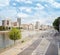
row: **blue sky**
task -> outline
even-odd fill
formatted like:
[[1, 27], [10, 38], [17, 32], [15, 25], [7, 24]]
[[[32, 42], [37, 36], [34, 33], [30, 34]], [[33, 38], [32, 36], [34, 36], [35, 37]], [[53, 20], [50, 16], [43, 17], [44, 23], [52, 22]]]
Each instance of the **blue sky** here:
[[22, 23], [33, 23], [37, 21], [40, 21], [41, 24], [46, 24], [51, 25], [55, 18], [59, 17], [60, 15], [60, 0], [0, 0], [0, 24], [2, 19], [7, 19], [8, 18], [12, 20], [13, 21], [15, 21], [17, 17], [21, 17], [22, 19]]

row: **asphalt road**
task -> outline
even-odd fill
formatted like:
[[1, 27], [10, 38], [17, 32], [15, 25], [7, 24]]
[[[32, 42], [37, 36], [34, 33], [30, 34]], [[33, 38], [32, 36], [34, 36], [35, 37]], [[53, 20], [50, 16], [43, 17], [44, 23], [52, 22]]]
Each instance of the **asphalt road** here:
[[[56, 44], [54, 37], [53, 39], [54, 35], [53, 37], [54, 33], [53, 31], [48, 31], [43, 33], [39, 36], [41, 37], [42, 35], [44, 39], [45, 38], [51, 42], [49, 47], [48, 47], [47, 51], [45, 55], [58, 55], [58, 51], [57, 42]], [[33, 45], [31, 45], [20, 53], [17, 55], [31, 55], [32, 53], [37, 47], [40, 43], [41, 41], [40, 37], [39, 39], [38, 39], [33, 43], [31, 44]]]
[[54, 34], [56, 33], [53, 31], [51, 31], [46, 34], [48, 35], [47, 40], [49, 40], [51, 42], [49, 48], [48, 47], [47, 51], [45, 55], [58, 55], [58, 47]]
[[17, 55], [31, 55], [32, 53], [40, 43], [41, 41], [41, 39], [38, 39], [31, 44], [33, 45], [31, 45], [20, 53]]
[[58, 48], [56, 44], [51, 43], [45, 55], [58, 55]]

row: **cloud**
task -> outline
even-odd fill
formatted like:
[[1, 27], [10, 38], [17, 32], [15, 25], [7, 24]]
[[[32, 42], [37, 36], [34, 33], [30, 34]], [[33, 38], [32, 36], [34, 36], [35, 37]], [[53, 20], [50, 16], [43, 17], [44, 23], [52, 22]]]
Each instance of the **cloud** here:
[[50, 13], [44, 10], [40, 10], [39, 12], [39, 10], [33, 15], [34, 21], [33, 19], [34, 22], [39, 21], [40, 21], [41, 24], [53, 25], [52, 24], [56, 17], [58, 17], [58, 15], [54, 12], [52, 12]]
[[38, 0], [41, 2], [47, 2], [51, 3], [55, 0]]
[[31, 4], [32, 4], [32, 1], [26, 1], [26, 3]]
[[25, 2], [27, 0], [15, 0], [18, 2]]
[[14, 6], [16, 6], [16, 3], [13, 3]]
[[0, 14], [1, 18], [5, 18], [4, 19], [8, 17], [12, 19], [13, 17], [14, 19], [17, 13], [15, 8], [9, 7], [4, 7], [0, 12]]
[[32, 1], [28, 0], [15, 0], [18, 2], [22, 2], [30, 4], [32, 4]]
[[29, 17], [29, 15], [24, 13], [18, 13], [17, 16], [23, 18]]
[[46, 2], [52, 4], [50, 6], [57, 8], [60, 8], [60, 3], [56, 2], [56, 0], [43, 0], [40, 2]]
[[44, 5], [43, 7], [40, 3], [37, 3], [37, 7], [41, 9], [44, 9]]
[[43, 5], [48, 8], [49, 8], [48, 4]]
[[60, 8], [60, 3], [56, 2], [56, 0], [49, 0], [46, 2], [48, 2], [53, 6], [51, 7]]
[[33, 22], [39, 21], [41, 26], [41, 24], [49, 25], [53, 25], [52, 24], [55, 19], [56, 18], [50, 19], [52, 18], [45, 18], [45, 19], [41, 17], [39, 18], [36, 19], [36, 17], [33, 21], [32, 19]]
[[57, 8], [60, 8], [60, 3], [56, 2], [53, 2], [52, 5]]
[[32, 10], [30, 7], [29, 9], [25, 9], [26, 11], [30, 13]]
[[23, 10], [29, 13], [33, 12], [31, 11], [33, 10], [29, 7], [19, 7], [19, 8], [22, 12]]
[[43, 6], [39, 3], [37, 3], [35, 8], [34, 9], [38, 10], [42, 10], [46, 7]]
[[9, 5], [9, 1], [11, 0], [6, 0], [2, 1], [4, 0], [0, 0], [0, 6], [5, 6]]
[[[57, 2], [56, 0], [5, 0], [3, 1], [3, 0], [0, 0], [0, 16], [2, 16], [2, 17], [9, 17], [10, 18], [10, 17], [13, 18], [14, 17], [15, 18], [17, 15], [18, 17], [26, 18], [24, 20], [26, 20], [26, 22], [35, 22], [35, 21], [40, 21], [41, 23], [43, 23], [43, 24], [52, 24], [53, 20], [55, 19], [55, 17], [57, 17], [60, 16], [60, 10], [56, 10], [57, 7], [58, 9], [60, 8], [60, 3]], [[9, 4], [9, 3], [11, 3]], [[10, 2], [9, 1], [10, 1]], [[8, 6], [8, 7], [7, 6]], [[7, 8], [6, 7], [7, 7]], [[31, 21], [30, 21], [31, 20]]]

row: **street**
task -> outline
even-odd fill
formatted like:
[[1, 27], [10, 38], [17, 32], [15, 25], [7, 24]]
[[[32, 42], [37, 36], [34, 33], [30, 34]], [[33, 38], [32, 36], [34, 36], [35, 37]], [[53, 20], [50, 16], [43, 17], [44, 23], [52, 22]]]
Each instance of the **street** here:
[[[54, 32], [50, 30], [50, 31], [43, 32], [42, 34], [37, 36], [37, 34], [36, 37], [38, 37], [38, 38], [35, 42], [34, 40], [34, 44], [33, 42], [29, 47], [25, 49], [17, 55], [32, 55], [33, 51], [36, 50], [36, 48], [38, 52], [40, 50], [38, 49], [43, 50], [39, 48], [37, 49], [37, 48], [39, 45], [41, 41], [40, 37], [41, 38], [42, 36], [42, 38], [46, 38], [46, 41], [47, 39], [50, 43], [50, 44], [46, 51], [45, 55], [58, 55], [58, 48], [57, 43], [53, 37], [54, 37], [53, 34], [54, 36]], [[36, 54], [37, 55], [37, 51]], [[40, 55], [39, 53], [38, 55]]]
[[58, 46], [57, 48], [56, 44], [51, 43], [45, 55], [58, 55]]
[[33, 45], [31, 45], [20, 53], [17, 55], [31, 55], [34, 50], [39, 44], [41, 40], [42, 39], [38, 39], [33, 43], [31, 44]]

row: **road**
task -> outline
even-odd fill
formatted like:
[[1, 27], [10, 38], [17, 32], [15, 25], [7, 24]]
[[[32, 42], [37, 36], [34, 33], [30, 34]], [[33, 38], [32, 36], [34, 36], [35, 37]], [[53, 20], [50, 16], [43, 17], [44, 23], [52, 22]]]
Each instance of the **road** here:
[[[45, 38], [50, 42], [50, 44], [47, 50], [45, 55], [58, 55], [58, 50], [57, 43], [53, 37], [55, 36], [53, 36], [55, 32], [56, 31], [53, 31], [49, 30], [51, 31], [46, 31], [45, 33], [45, 31], [41, 34], [42, 35], [38, 34], [39, 38], [33, 43], [31, 44], [33, 45], [31, 45], [20, 53], [17, 55], [32, 55], [33, 51], [37, 48], [41, 41], [40, 37], [44, 36], [42, 37]], [[39, 50], [38, 48], [37, 52]], [[40, 35], [40, 36], [39, 37], [39, 35]], [[37, 36], [36, 35], [36, 37], [37, 37]], [[39, 55], [40, 55], [40, 54], [39, 53]]]
[[[47, 51], [45, 55], [58, 55], [58, 46], [55, 38], [55, 36], [54, 36], [56, 32], [53, 30], [53, 31], [51, 31], [46, 34], [48, 37], [47, 38], [51, 42], [49, 48], [47, 49]], [[48, 35], [49, 35], [49, 36]]]
[[19, 55], [31, 55], [32, 53], [40, 43], [41, 39], [37, 39], [34, 43], [31, 44], [33, 45], [31, 45], [27, 48], [24, 50], [22, 50], [24, 51], [18, 54]]
[[51, 43], [45, 55], [58, 55], [58, 48], [56, 44]]

